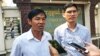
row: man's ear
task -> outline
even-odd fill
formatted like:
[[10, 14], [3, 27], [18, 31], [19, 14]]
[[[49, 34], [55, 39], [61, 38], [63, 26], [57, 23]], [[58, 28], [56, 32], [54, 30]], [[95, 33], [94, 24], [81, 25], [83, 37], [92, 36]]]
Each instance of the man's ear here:
[[66, 11], [62, 10], [62, 16], [65, 17], [65, 12]]
[[28, 24], [31, 25], [32, 23], [30, 19], [27, 19]]
[[65, 14], [63, 13], [62, 14], [62, 15], [65, 19]]

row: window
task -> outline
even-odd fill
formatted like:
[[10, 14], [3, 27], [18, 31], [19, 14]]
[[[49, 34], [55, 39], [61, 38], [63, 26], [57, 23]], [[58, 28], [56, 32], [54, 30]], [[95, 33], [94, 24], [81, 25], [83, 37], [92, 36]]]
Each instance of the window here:
[[14, 38], [16, 36], [20, 35], [21, 31], [20, 28], [20, 19], [19, 21], [18, 17], [5, 17], [4, 20], [4, 28], [5, 38], [7, 39], [9, 37]]

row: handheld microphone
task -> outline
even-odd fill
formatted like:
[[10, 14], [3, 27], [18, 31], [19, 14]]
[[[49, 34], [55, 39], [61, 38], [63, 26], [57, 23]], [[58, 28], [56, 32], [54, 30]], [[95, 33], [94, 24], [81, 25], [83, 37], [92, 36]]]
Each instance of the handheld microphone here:
[[87, 49], [75, 43], [71, 43], [68, 45], [70, 45], [75, 48], [81, 53], [84, 54], [88, 54], [89, 52]]
[[62, 53], [67, 53], [61, 45], [55, 40], [49, 40], [49, 42], [55, 49], [56, 47], [56, 49], [60, 55]]

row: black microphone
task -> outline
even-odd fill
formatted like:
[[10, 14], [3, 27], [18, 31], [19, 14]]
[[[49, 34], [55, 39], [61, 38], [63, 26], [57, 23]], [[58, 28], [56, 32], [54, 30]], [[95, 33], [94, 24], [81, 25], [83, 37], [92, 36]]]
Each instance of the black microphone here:
[[68, 52], [66, 51], [65, 51], [63, 47], [55, 40], [49, 40], [49, 43], [57, 50], [59, 54], [66, 53]]
[[81, 53], [84, 54], [88, 54], [89, 52], [87, 49], [75, 43], [71, 43], [68, 45], [70, 45], [75, 48]]

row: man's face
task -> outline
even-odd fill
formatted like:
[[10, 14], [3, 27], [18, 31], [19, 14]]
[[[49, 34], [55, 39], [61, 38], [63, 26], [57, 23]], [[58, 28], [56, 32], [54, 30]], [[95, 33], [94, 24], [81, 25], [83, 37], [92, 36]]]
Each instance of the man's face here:
[[78, 12], [76, 8], [77, 7], [71, 6], [73, 7], [68, 7], [63, 14], [63, 16], [65, 19], [66, 20], [68, 21], [66, 22], [76, 22], [78, 16]]
[[32, 18], [32, 20], [28, 20], [28, 23], [32, 26], [32, 30], [39, 31], [43, 31], [45, 26], [46, 18], [44, 14], [41, 13], [37, 15]]

